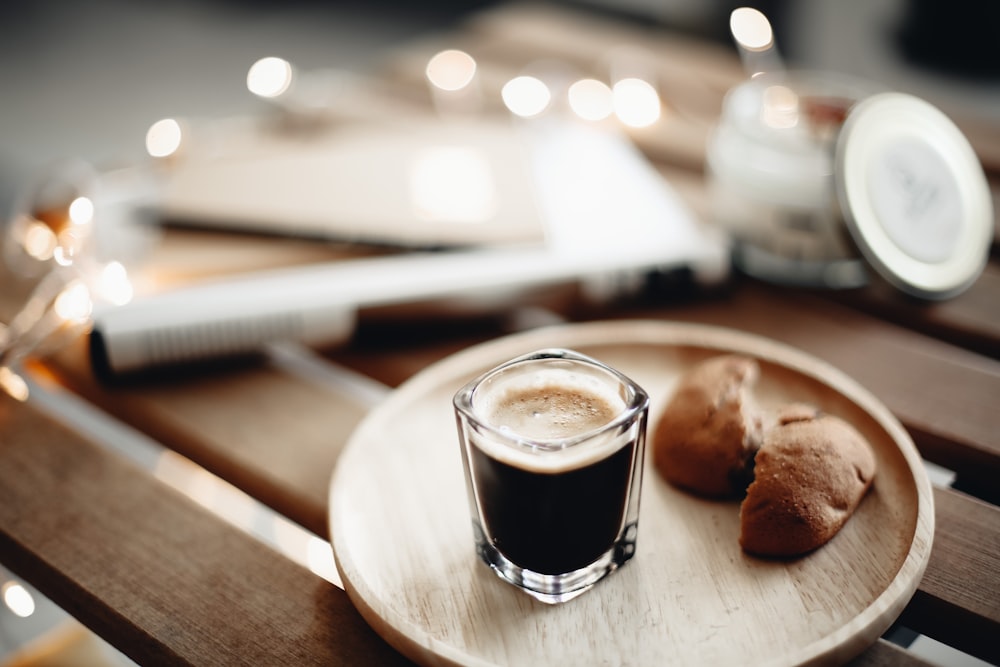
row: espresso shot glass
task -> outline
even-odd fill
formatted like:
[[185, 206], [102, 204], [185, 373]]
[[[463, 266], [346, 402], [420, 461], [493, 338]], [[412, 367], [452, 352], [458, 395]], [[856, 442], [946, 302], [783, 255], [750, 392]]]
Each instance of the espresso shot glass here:
[[647, 393], [633, 381], [603, 363], [568, 349], [546, 349], [522, 356], [494, 368], [461, 389], [454, 398], [477, 554], [498, 576], [542, 602], [559, 603], [575, 598], [628, 561], [635, 554], [649, 399]]

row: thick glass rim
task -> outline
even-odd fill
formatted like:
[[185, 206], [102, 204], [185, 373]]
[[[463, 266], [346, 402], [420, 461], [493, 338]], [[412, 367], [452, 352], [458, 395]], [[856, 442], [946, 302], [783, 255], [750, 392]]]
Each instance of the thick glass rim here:
[[[464, 418], [476, 428], [505, 443], [540, 454], [560, 452], [635, 420], [637, 415], [648, 408], [649, 397], [646, 391], [636, 382], [616, 369], [594, 358], [567, 348], [544, 348], [509, 360], [483, 373], [463, 386], [455, 395], [453, 401], [454, 406]], [[531, 361], [562, 360], [574, 362], [596, 369], [610, 376], [626, 387], [625, 408], [611, 420], [599, 427], [569, 436], [554, 438], [534, 438], [521, 436], [508, 430], [504, 430], [490, 424], [477, 415], [473, 403], [476, 389], [491, 378], [504, 373], [515, 367]]]

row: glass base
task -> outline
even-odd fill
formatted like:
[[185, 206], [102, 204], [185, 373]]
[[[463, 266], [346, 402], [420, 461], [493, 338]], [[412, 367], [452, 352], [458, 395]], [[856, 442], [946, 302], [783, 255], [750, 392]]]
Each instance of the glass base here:
[[733, 262], [737, 269], [750, 276], [776, 284], [812, 288], [835, 289], [849, 289], [861, 287], [868, 283], [868, 273], [862, 258], [839, 258], [813, 259], [786, 257], [743, 241], [736, 241], [733, 250]]
[[580, 596], [631, 559], [635, 553], [637, 524], [633, 523], [625, 527], [619, 539], [603, 554], [588, 566], [567, 573], [557, 574], [543, 574], [518, 566], [505, 557], [496, 547], [487, 540], [480, 529], [476, 525], [476, 542], [478, 555], [502, 580], [514, 586], [543, 603], [554, 604], [566, 602]]

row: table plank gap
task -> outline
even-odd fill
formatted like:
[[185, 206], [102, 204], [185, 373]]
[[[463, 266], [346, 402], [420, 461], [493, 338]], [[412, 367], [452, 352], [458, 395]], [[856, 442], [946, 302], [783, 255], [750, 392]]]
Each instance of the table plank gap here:
[[368, 627], [341, 590], [208, 513], [188, 499], [150, 477], [148, 473], [47, 418], [32, 407], [0, 394], [0, 549], [6, 566], [131, 658], [144, 665], [273, 664], [319, 665], [408, 664]]
[[901, 624], [995, 664], [1000, 663], [1000, 645], [994, 639], [1000, 635], [1000, 583], [995, 576], [1000, 570], [1000, 508], [948, 489], [935, 488], [936, 533], [928, 568], [913, 599], [900, 617]]

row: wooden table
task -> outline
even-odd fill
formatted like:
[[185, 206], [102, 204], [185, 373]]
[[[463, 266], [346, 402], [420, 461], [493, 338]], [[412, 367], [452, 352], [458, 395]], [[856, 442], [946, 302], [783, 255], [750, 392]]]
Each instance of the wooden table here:
[[[313, 353], [289, 346], [272, 349], [264, 361], [107, 387], [92, 378], [82, 342], [30, 369], [41, 393], [51, 398], [20, 403], [0, 394], [0, 562], [142, 665], [205, 664], [407, 664], [366, 625], [340, 587], [289, 558], [165, 481], [169, 475], [108, 444], [148, 439], [239, 489], [230, 493], [242, 503], [258, 502], [317, 536], [326, 537], [328, 483], [340, 451], [353, 427], [387, 390], [450, 353], [532, 323], [531, 317], [495, 317], [452, 321], [364, 323], [350, 346]], [[680, 285], [598, 309], [581, 305], [572, 292], [546, 294], [540, 312], [569, 321], [632, 318], [708, 323], [760, 334], [793, 345], [838, 367], [878, 396], [905, 426], [925, 459], [954, 472], [954, 484], [935, 486], [936, 532], [929, 568], [898, 624], [992, 662], [1000, 662], [1000, 491], [1000, 263], [993, 261], [972, 288], [951, 302], [918, 304], [881, 287], [837, 293], [778, 288], [742, 277], [711, 291]], [[446, 41], [478, 55], [485, 75], [498, 80], [528, 60], [547, 54], [584, 64], [593, 50], [625, 40], [652, 48], [665, 85], [678, 87], [690, 107], [670, 132], [636, 132], [633, 138], [701, 215], [705, 213], [700, 170], [705, 137], [724, 90], [741, 75], [738, 62], [728, 51], [601, 20], [516, 9], [486, 15]], [[883, 638], [857, 658], [857, 665], [924, 664], [920, 657]], [[1000, 171], [994, 132], [969, 132], [996, 186]], [[417, 45], [387, 68], [386, 77], [412, 82], [416, 57], [442, 44]], [[89, 405], [105, 411], [103, 431], [78, 416]], [[179, 457], [157, 454], [168, 463]]]

